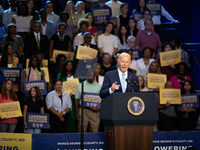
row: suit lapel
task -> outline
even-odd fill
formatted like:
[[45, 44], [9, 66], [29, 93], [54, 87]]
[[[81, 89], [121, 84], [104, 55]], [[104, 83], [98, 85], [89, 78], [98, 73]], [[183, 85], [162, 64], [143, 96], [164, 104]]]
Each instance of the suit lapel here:
[[120, 86], [118, 90], [120, 92], [122, 92], [122, 89], [120, 80], [119, 76], [118, 69], [116, 69], [115, 72], [114, 78], [115, 76], [115, 81], [117, 81], [117, 85], [121, 85]]

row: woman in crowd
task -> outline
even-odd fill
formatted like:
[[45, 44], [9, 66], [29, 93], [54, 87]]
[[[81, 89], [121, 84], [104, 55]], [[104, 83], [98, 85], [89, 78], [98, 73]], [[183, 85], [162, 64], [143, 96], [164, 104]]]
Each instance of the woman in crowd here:
[[[173, 64], [169, 64], [169, 66], [161, 67], [161, 72], [162, 74], [166, 74], [167, 76], [167, 80], [168, 80], [174, 75], [175, 71], [175, 65]], [[170, 44], [168, 43], [164, 43], [162, 46], [162, 52], [167, 52], [172, 50]]]
[[125, 25], [121, 25], [119, 29], [118, 36], [118, 48], [119, 50], [123, 49], [127, 49], [128, 47], [127, 41], [128, 35], [127, 27]]
[[148, 72], [149, 67], [152, 62], [156, 60], [152, 59], [152, 57], [153, 53], [151, 48], [147, 47], [145, 47], [142, 51], [142, 58], [141, 58], [137, 60], [138, 66], [138, 70], [137, 74], [143, 76], [147, 74]]
[[93, 17], [92, 13], [87, 13], [85, 16], [85, 18], [89, 20], [89, 23], [88, 32], [90, 32], [92, 36], [94, 36], [96, 42], [97, 40], [97, 31], [98, 31], [96, 27], [94, 25], [94, 15]]
[[[148, 9], [144, 9], [143, 14], [143, 19], [138, 22], [137, 27], [138, 30], [141, 31], [145, 30], [145, 20], [150, 20], [151, 18], [151, 11]], [[153, 26], [152, 27], [152, 31], [154, 31]]]
[[[8, 79], [4, 81], [2, 85], [2, 93], [0, 95], [0, 104], [5, 103], [15, 102], [19, 100], [18, 99], [15, 93], [15, 91], [13, 83], [10, 79]], [[18, 121], [17, 122], [17, 118], [6, 118], [8, 119], [2, 118], [0, 116], [0, 132], [9, 132], [14, 133], [15, 129], [16, 126]]]
[[35, 0], [26, 0], [26, 1], [28, 8], [29, 15], [33, 16], [33, 20], [35, 21], [40, 19], [39, 14], [38, 10], [37, 12], [35, 8], [36, 7], [35, 4]]
[[173, 75], [170, 79], [171, 83], [172, 82], [174, 86], [174, 88], [178, 89], [182, 89], [185, 87], [183, 86], [185, 81], [188, 80], [192, 81], [191, 80], [191, 79], [188, 75], [188, 65], [187, 67], [186, 63], [182, 62], [176, 65], [176, 67], [175, 72], [176, 70], [176, 75]]
[[129, 18], [128, 31], [128, 35], [132, 35], [132, 36], [136, 37], [138, 30], [136, 27], [136, 22], [134, 18], [132, 17]]
[[[67, 23], [73, 26], [74, 26], [74, 23], [72, 22], [75, 22], [75, 6], [73, 1], [69, 0], [66, 5], [65, 8], [65, 13], [66, 11], [69, 15], [69, 18]], [[77, 28], [77, 25], [76, 26]]]
[[[146, 3], [146, 1], [144, 0], [138, 0], [137, 7], [137, 8], [132, 11], [132, 17], [136, 18], [135, 17], [135, 13], [140, 13], [142, 16], [143, 10], [147, 8]], [[138, 21], [139, 21], [139, 20], [138, 19]]]
[[120, 10], [122, 14], [119, 16], [118, 15], [117, 22], [117, 28], [119, 31], [120, 26], [125, 25], [123, 26], [128, 27], [129, 23], [128, 8], [128, 3], [122, 3], [120, 7]]
[[53, 52], [54, 48], [56, 50], [67, 51], [71, 51], [71, 40], [69, 36], [70, 35], [65, 34], [66, 26], [66, 24], [62, 22], [58, 24], [58, 33], [52, 35], [51, 39], [50, 40], [50, 52], [49, 50], [50, 58], [50, 63], [53, 64], [54, 64], [53, 59]]
[[4, 50], [5, 45], [9, 43], [10, 44], [11, 44], [13, 48], [13, 52], [16, 52], [20, 58], [23, 52], [24, 44], [22, 39], [21, 36], [17, 35], [16, 29], [16, 25], [12, 23], [10, 23], [7, 27], [7, 32], [8, 32], [6, 36], [4, 37], [3, 38], [1, 43], [1, 47], [3, 51]]
[[74, 19], [72, 17], [72, 19], [73, 24], [76, 28], [78, 25], [79, 20], [85, 18], [85, 10], [84, 12], [85, 7], [85, 3], [82, 1], [77, 1], [76, 5], [75, 6], [75, 7], [77, 11], [75, 12]]
[[[158, 123], [159, 127], [159, 131], [174, 131], [176, 127], [177, 123], [177, 116], [176, 112], [175, 107], [174, 105], [170, 105], [170, 103], [168, 100], [167, 103], [163, 105], [158, 104], [159, 115], [159, 119]], [[167, 81], [169, 82], [166, 82], [165, 87], [167, 89], [173, 89], [173, 83], [171, 81]]]
[[98, 47], [101, 54], [105, 53], [109, 53], [111, 56], [115, 56], [116, 55], [118, 51], [118, 47], [117, 38], [114, 34], [114, 24], [112, 22], [108, 22], [105, 26], [104, 29], [103, 34], [99, 35], [98, 38]]
[[63, 54], [58, 54], [56, 58], [56, 64], [52, 67], [50, 73], [54, 84], [57, 79], [57, 75], [60, 73], [61, 73], [63, 65], [64, 65], [64, 63], [66, 60], [67, 59], [65, 55]]
[[50, 112], [50, 132], [53, 133], [67, 133], [68, 131], [68, 114], [71, 110], [72, 108], [72, 104], [70, 96], [66, 93], [62, 91], [62, 82], [59, 80], [58, 79], [55, 83], [54, 88], [55, 90], [49, 93], [48, 94], [45, 101], [46, 101], [47, 108]]
[[11, 44], [6, 44], [3, 52], [2, 57], [0, 57], [0, 67], [11, 68], [17, 68], [18, 62], [19, 64], [19, 60], [18, 58], [13, 56], [13, 48]]
[[[189, 106], [190, 107], [186, 107], [184, 108], [178, 109], [178, 113], [179, 129], [181, 131], [187, 131], [196, 130], [196, 127], [199, 115], [199, 109], [196, 109]], [[188, 94], [196, 93], [192, 86], [192, 84], [190, 80], [185, 80], [184, 84], [183, 85], [183, 89], [181, 93], [182, 94], [186, 94], [190, 95]]]
[[[78, 22], [80, 29], [81, 33], [77, 34], [75, 38], [74, 37], [73, 46], [74, 51], [76, 46], [78, 44], [80, 44], [84, 42], [84, 40], [83, 36], [85, 32], [88, 32], [89, 22], [87, 19], [83, 19], [79, 20], [79, 24]], [[95, 38], [92, 36], [91, 44], [97, 44], [95, 42]]]
[[17, 9], [17, 15], [14, 15], [12, 19], [12, 23], [16, 24], [16, 27], [18, 34], [24, 38], [31, 30], [31, 27], [33, 23], [33, 16], [31, 16], [29, 15], [28, 6], [26, 4], [22, 3], [20, 4], [19, 5]]
[[[75, 67], [74, 69], [73, 61], [69, 60], [66, 60], [62, 67], [62, 72], [57, 75], [57, 79], [62, 81], [63, 82], [67, 81], [72, 80], [74, 79]], [[75, 103], [74, 95], [72, 93], [68, 94], [70, 95], [72, 102], [72, 110], [69, 114], [68, 125], [68, 133], [73, 133], [78, 131], [77, 124], [78, 123], [76, 118]]]
[[44, 113], [44, 104], [42, 100], [41, 99], [41, 93], [39, 88], [37, 87], [32, 87], [30, 90], [29, 95], [28, 99], [27, 97], [24, 103], [24, 109], [23, 113], [24, 123], [24, 133], [30, 133], [32, 134], [37, 133], [41, 133], [41, 129], [33, 128], [34, 129], [29, 129], [27, 126], [26, 119], [27, 115], [27, 111], [29, 113]]
[[139, 85], [140, 91], [141, 92], [149, 91], [149, 89], [145, 86], [145, 84], [146, 86], [145, 81], [143, 76], [138, 76]]
[[102, 73], [102, 68], [100, 64], [98, 63], [94, 65], [96, 66], [94, 67], [95, 69], [94, 71], [95, 79], [93, 79], [101, 85], [103, 84], [104, 76], [99, 75]]
[[24, 92], [24, 85], [23, 85], [25, 81], [40, 81], [45, 79], [44, 76], [44, 71], [40, 69], [38, 57], [37, 59], [37, 56], [31, 56], [29, 63], [29, 67], [27, 69], [23, 70], [21, 77], [21, 91]]

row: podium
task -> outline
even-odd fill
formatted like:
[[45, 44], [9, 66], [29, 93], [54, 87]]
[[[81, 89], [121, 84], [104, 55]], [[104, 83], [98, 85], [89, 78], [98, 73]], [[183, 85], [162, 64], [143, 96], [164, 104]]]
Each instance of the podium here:
[[[151, 150], [152, 146], [154, 126], [158, 120], [158, 114], [156, 97], [155, 93], [143, 92], [139, 92], [135, 93], [114, 93], [109, 96], [103, 100], [101, 104], [100, 119], [104, 126], [105, 131], [107, 135], [108, 150]], [[143, 111], [140, 115], [136, 114], [132, 114], [133, 109], [138, 110], [143, 108]], [[141, 103], [144, 106], [140, 106]]]

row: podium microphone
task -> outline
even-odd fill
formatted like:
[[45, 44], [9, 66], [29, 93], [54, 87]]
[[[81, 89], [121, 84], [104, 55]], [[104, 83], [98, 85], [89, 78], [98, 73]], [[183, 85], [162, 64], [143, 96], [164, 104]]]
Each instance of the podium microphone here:
[[134, 92], [134, 87], [132, 83], [129, 79], [126, 79], [126, 81], [132, 88], [132, 92]]
[[133, 83], [138, 87], [139, 87], [138, 82], [137, 84], [136, 80], [132, 79]]

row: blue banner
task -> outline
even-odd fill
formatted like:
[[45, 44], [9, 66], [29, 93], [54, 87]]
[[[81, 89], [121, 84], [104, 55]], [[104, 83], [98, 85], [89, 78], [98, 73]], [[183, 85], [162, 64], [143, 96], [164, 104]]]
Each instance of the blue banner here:
[[89, 107], [90, 108], [95, 107], [99, 109], [100, 109], [101, 105], [101, 99], [99, 95], [99, 92], [98, 94], [96, 93], [88, 93], [84, 92], [84, 97], [83, 106], [85, 107]]
[[25, 96], [28, 96], [29, 94], [30, 89], [35, 86], [39, 87], [41, 94], [42, 95], [46, 95], [47, 93], [47, 86], [45, 80], [40, 80], [42, 81], [30, 81], [24, 82], [24, 90]]
[[[66, 134], [33, 134], [32, 139], [32, 150], [80, 150], [80, 133], [70, 133]], [[106, 134], [104, 133], [85, 133], [84, 136], [84, 150], [107, 150]]]
[[195, 147], [199, 149], [200, 149], [200, 132], [195, 132], [190, 131], [186, 132], [154, 132], [153, 145], [153, 150], [186, 150], [186, 148], [191, 147]]
[[20, 83], [21, 77], [21, 69], [19, 68], [0, 68], [0, 70], [4, 71], [3, 72], [3, 76], [4, 74], [5, 79], [10, 79], [11, 80], [16, 84]]
[[31, 129], [33, 128], [37, 128], [41, 129], [44, 128], [48, 129], [49, 127], [49, 114], [33, 113], [27, 112], [26, 120], [27, 124], [27, 127]]
[[194, 94], [182, 94], [181, 97], [182, 104], [177, 107], [177, 109], [190, 108], [188, 107], [195, 108], [199, 108], [199, 95], [196, 93], [192, 93]]
[[151, 12], [151, 14], [152, 16], [157, 15], [161, 15], [161, 3], [157, 2], [158, 3], [147, 3], [147, 7]]

